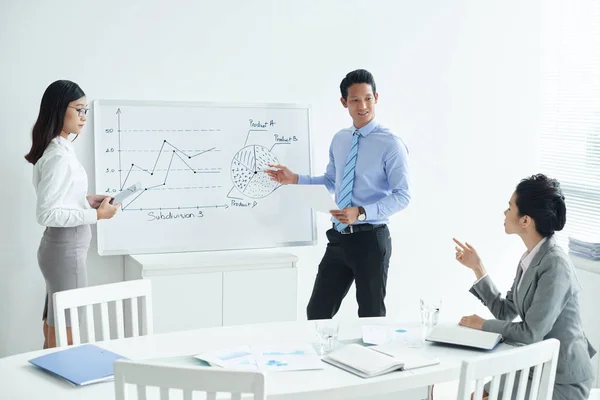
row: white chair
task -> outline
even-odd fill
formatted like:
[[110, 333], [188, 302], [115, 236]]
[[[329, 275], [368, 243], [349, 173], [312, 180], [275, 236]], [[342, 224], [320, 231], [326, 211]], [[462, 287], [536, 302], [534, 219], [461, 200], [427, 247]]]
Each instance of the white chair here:
[[[207, 367], [196, 367], [150, 364], [125, 360], [117, 360], [114, 365], [115, 379], [115, 390], [116, 400], [146, 399], [148, 387], [160, 387], [160, 400], [169, 400], [169, 389], [178, 389], [183, 391], [183, 400], [191, 400], [194, 392], [205, 392], [207, 400], [215, 400], [217, 393], [229, 393], [232, 400], [242, 400], [242, 394], [252, 394], [254, 400], [265, 400], [265, 378], [262, 373], [253, 371], [241, 371], [229, 370]], [[129, 394], [128, 387], [130, 385], [137, 385], [137, 396], [132, 398]]]
[[559, 348], [559, 341], [555, 339], [549, 339], [537, 343], [483, 356], [467, 361], [463, 361], [459, 383], [458, 400], [471, 400], [471, 391], [473, 382], [475, 382], [475, 387], [473, 399], [482, 399], [485, 378], [492, 377], [489, 396], [489, 400], [497, 400], [502, 375], [507, 374], [503, 390], [503, 400], [511, 399], [515, 378], [517, 371], [521, 371], [518, 385], [517, 400], [524, 400], [529, 376], [530, 368], [534, 367], [530, 394], [527, 400], [552, 400]]
[[[142, 279], [88, 287], [58, 292], [53, 295], [54, 305], [55, 329], [58, 347], [67, 346], [67, 333], [65, 317], [65, 310], [68, 310], [71, 320], [72, 339], [74, 345], [81, 343], [79, 323], [78, 307], [85, 307], [85, 316], [87, 331], [87, 342], [95, 343], [94, 305], [100, 304], [101, 337], [99, 340], [111, 340], [110, 333], [108, 305], [109, 301], [115, 303], [116, 334], [117, 338], [125, 337], [123, 305], [125, 300], [129, 299], [128, 318], [131, 324], [130, 336], [139, 336], [140, 332], [138, 324], [141, 318], [141, 335], [148, 335], [153, 333], [153, 324], [151, 286], [150, 281]], [[138, 298], [141, 299], [141, 317], [138, 313]]]

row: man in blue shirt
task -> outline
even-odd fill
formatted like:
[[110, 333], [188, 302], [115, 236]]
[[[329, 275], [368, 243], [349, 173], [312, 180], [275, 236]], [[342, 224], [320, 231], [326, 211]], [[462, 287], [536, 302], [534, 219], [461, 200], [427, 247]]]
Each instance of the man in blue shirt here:
[[329, 151], [329, 163], [324, 175], [314, 177], [299, 175], [282, 165], [271, 165], [278, 170], [266, 170], [271, 178], [281, 184], [323, 184], [333, 193], [340, 210], [331, 210], [333, 225], [327, 232], [329, 242], [319, 268], [307, 310], [308, 319], [329, 319], [336, 314], [353, 281], [355, 282], [359, 317], [386, 316], [385, 302], [386, 284], [392, 245], [387, 223], [390, 216], [406, 207], [410, 200], [410, 184], [407, 148], [401, 139], [375, 120], [375, 108], [378, 98], [374, 78], [370, 72], [360, 69], [348, 73], [340, 85], [342, 105], [348, 109], [353, 122], [353, 127], [343, 129], [334, 136]]

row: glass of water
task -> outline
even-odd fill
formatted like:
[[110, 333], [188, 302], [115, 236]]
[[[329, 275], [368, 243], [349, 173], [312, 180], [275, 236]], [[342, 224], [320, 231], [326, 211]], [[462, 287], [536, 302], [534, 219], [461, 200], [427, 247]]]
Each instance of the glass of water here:
[[339, 328], [338, 322], [330, 319], [324, 319], [315, 321], [315, 329], [320, 341], [320, 349], [319, 351], [320, 355], [324, 355], [332, 351], [335, 347], [337, 340]]
[[435, 297], [428, 297], [424, 298], [421, 298], [420, 301], [421, 321], [425, 328], [427, 333], [428, 332], [437, 325], [442, 302], [441, 298]]

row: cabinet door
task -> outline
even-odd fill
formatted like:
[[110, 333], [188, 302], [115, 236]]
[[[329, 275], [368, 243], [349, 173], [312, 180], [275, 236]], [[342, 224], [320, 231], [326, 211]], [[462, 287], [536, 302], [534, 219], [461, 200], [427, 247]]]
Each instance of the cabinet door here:
[[[598, 318], [598, 294], [600, 291], [600, 275], [584, 270], [576, 269], [579, 281], [583, 289], [580, 295], [580, 303], [583, 327], [586, 335], [595, 348], [600, 352], [600, 318]], [[596, 380], [593, 386], [599, 387], [598, 373], [600, 356], [597, 353], [592, 360], [594, 365]]]
[[150, 279], [152, 284], [155, 333], [161, 333], [218, 326], [222, 325], [222, 272], [202, 273], [179, 275], [152, 276], [144, 279]]
[[223, 299], [223, 325], [232, 325], [267, 322], [296, 321], [297, 299], [297, 268], [281, 268], [279, 269], [252, 270], [224, 272]]

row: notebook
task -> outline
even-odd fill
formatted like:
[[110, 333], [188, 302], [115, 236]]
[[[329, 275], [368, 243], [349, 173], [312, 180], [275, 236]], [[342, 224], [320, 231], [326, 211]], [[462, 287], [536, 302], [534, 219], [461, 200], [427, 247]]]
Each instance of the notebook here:
[[438, 359], [428, 359], [415, 354], [402, 354], [402, 350], [396, 347], [393, 353], [390, 351], [393, 346], [386, 345], [370, 347], [366, 347], [356, 343], [352, 343], [332, 352], [323, 358], [323, 361], [342, 369], [364, 378], [369, 378], [381, 375], [398, 370], [406, 370], [439, 363]]
[[359, 344], [354, 343], [345, 346], [330, 353], [326, 356], [322, 358], [323, 361], [342, 369], [364, 378], [368, 378], [377, 376], [397, 370], [399, 370], [404, 366], [403, 362], [390, 356], [370, 349]]
[[405, 343], [401, 342], [391, 342], [384, 344], [368, 348], [374, 350], [403, 361], [404, 365], [401, 370], [410, 370], [423, 367], [435, 365], [440, 363], [439, 358], [433, 358], [425, 357], [420, 354], [420, 350], [407, 347]]
[[487, 350], [491, 350], [495, 348], [497, 344], [501, 342], [502, 338], [500, 334], [478, 330], [457, 325], [436, 325], [426, 337], [426, 341], [470, 347]]
[[113, 365], [115, 360], [126, 358], [91, 344], [86, 344], [51, 353], [40, 357], [29, 360], [30, 363], [62, 378], [77, 386], [81, 386], [99, 382], [109, 381], [114, 378], [114, 370]]

